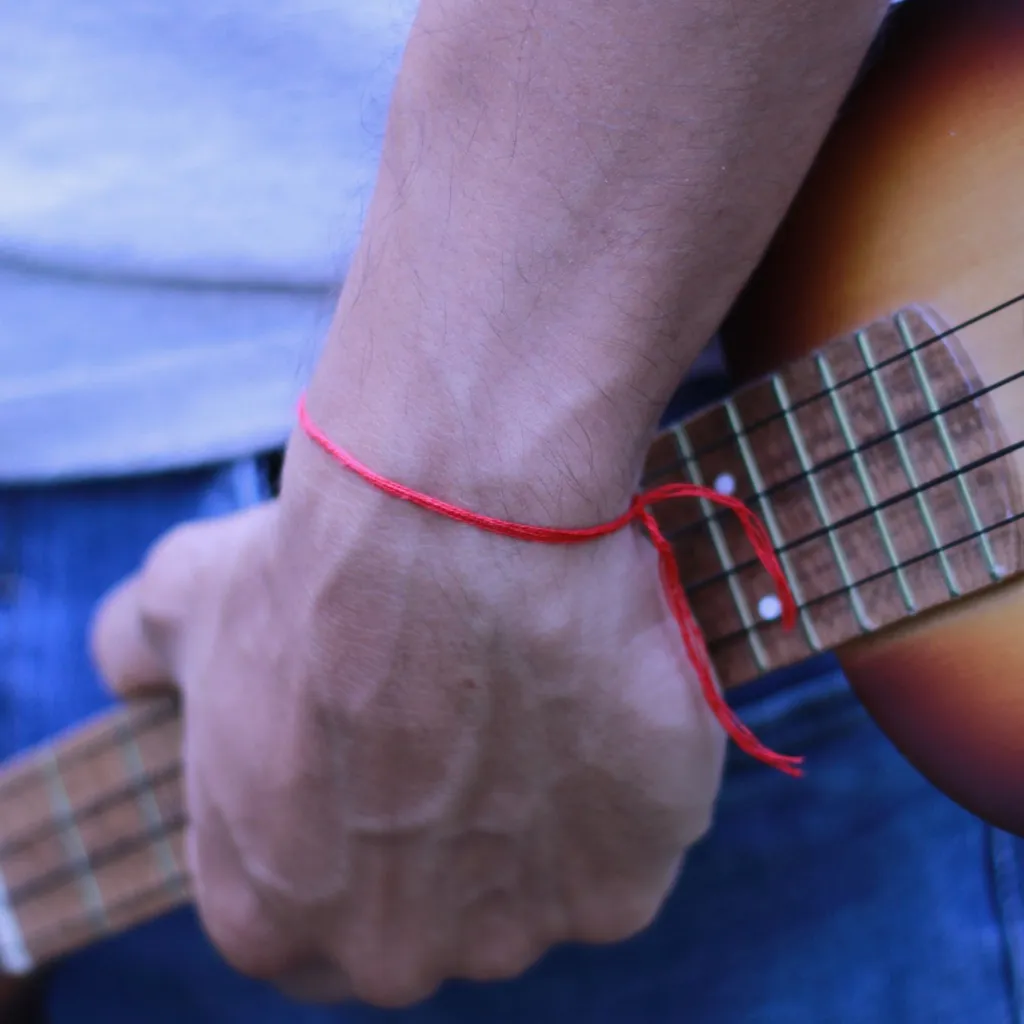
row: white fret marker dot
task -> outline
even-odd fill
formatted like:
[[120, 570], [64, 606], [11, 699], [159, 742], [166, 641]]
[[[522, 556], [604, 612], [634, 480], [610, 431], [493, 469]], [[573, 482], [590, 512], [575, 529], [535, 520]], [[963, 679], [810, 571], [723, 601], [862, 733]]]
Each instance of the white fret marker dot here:
[[723, 473], [716, 477], [713, 483], [714, 490], [723, 495], [730, 496], [735, 493], [736, 485], [735, 479], [731, 474]]
[[766, 595], [759, 600], [758, 605], [758, 612], [761, 618], [766, 621], [770, 621], [778, 619], [782, 613], [782, 601], [775, 595]]

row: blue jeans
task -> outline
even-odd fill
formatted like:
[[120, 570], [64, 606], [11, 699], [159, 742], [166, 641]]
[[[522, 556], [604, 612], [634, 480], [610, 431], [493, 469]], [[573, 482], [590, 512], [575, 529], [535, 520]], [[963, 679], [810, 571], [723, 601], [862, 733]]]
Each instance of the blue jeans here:
[[[696, 848], [656, 923], [636, 939], [608, 948], [558, 948], [520, 979], [499, 985], [452, 983], [420, 1008], [387, 1013], [363, 1007], [312, 1008], [292, 1006], [266, 986], [235, 975], [207, 944], [190, 909], [177, 912], [69, 958], [54, 970], [46, 999], [53, 1024], [168, 1024], [240, 1021], [249, 1024], [565, 1024], [677, 1024], [890, 1024], [1001, 1024], [1024, 1020], [1024, 843], [985, 827], [937, 793], [895, 753], [852, 698], [835, 666], [826, 660], [762, 685], [743, 702], [743, 715], [772, 747], [808, 756], [808, 777], [797, 782], [738, 755], [731, 758], [712, 834]], [[148, 544], [169, 526], [188, 518], [224, 513], [264, 498], [265, 484], [255, 462], [151, 478], [0, 492], [0, 753], [11, 754], [107, 704], [85, 652], [87, 622], [98, 595], [137, 564]]]

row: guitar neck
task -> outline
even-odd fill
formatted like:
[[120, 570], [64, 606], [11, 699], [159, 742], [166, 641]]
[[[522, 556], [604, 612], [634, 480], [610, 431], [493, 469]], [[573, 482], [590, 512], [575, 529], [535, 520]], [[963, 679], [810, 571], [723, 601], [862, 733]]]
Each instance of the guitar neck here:
[[[649, 452], [645, 484], [689, 481], [738, 495], [762, 515], [779, 553], [799, 606], [799, 629], [782, 630], [779, 603], [739, 524], [710, 503], [684, 502], [657, 509], [661, 527], [676, 546], [683, 581], [723, 685], [734, 686], [999, 583], [1022, 570], [1021, 436], [1009, 436], [999, 415], [1002, 397], [1022, 384], [1024, 362], [1018, 354], [1014, 373], [985, 381], [974, 368], [969, 326], [951, 333], [928, 311], [914, 308], [868, 326], [703, 410], [659, 436]], [[0, 848], [0, 967], [16, 974], [183, 903], [190, 897], [183, 842], [185, 822], [180, 763], [181, 725], [176, 704], [171, 698], [134, 702], [19, 758], [0, 774], [0, 815], [10, 826]]]
[[184, 850], [185, 817], [181, 776], [181, 722], [176, 700], [168, 696], [129, 703], [15, 759], [0, 775], [0, 819], [9, 823], [0, 846], [0, 972], [25, 975], [38, 966], [108, 934], [117, 933], [189, 900], [189, 888]]
[[676, 547], [681, 576], [723, 686], [733, 686], [896, 624], [1012, 577], [1022, 569], [1022, 430], [1001, 411], [1024, 400], [1024, 356], [1010, 356], [1011, 371], [982, 379], [972, 358], [1001, 351], [1002, 327], [1020, 311], [1015, 301], [953, 331], [927, 310], [912, 307], [831, 343], [676, 426], [655, 442], [647, 462], [648, 481], [682, 478], [736, 494], [762, 515], [798, 604], [799, 629], [784, 631], [771, 577], [758, 562], [737, 521], [721, 510], [680, 503], [658, 517]]

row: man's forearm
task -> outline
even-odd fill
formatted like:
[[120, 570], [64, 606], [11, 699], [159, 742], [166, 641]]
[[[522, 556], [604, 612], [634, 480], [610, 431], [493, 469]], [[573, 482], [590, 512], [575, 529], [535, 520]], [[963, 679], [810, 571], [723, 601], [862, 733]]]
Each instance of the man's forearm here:
[[733, 0], [649, 0], [640, 3], [602, 0], [424, 0], [397, 83], [375, 196], [310, 399], [317, 414], [345, 443], [403, 479], [491, 509], [562, 522], [617, 511], [632, 487], [650, 430], [692, 358], [716, 327], [761, 253], [798, 186], [883, 15], [883, 0]]
[[[708, 830], [724, 759], [724, 740], [659, 586], [655, 553], [637, 531], [621, 531], [584, 547], [519, 544], [424, 513], [365, 485], [299, 436], [288, 451], [281, 497], [233, 517], [186, 525], [160, 540], [140, 570], [105, 601], [93, 640], [105, 676], [121, 689], [175, 679], [184, 695], [190, 873], [207, 933], [236, 968], [278, 981], [315, 985], [319, 998], [353, 997], [395, 1007], [423, 999], [448, 979], [514, 978], [556, 943], [619, 941], [646, 926], [658, 911], [688, 849]], [[659, 0], [639, 5], [629, 0], [425, 0], [398, 84], [373, 205], [308, 402], [313, 417], [333, 438], [383, 473], [484, 512], [531, 521], [577, 525], [622, 510], [657, 412], [749, 271], [796, 186], [869, 40], [882, 0]]]

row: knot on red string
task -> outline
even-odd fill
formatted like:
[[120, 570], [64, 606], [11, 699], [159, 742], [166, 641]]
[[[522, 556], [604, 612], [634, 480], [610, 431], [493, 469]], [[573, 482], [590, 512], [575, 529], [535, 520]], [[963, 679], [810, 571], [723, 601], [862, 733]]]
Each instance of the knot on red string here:
[[681, 582], [673, 547], [660, 528], [650, 508], [663, 502], [688, 498], [703, 499], [730, 509], [737, 515], [757, 557], [773, 579], [782, 605], [782, 626], [792, 628], [796, 620], [796, 603], [763, 522], [740, 500], [703, 486], [675, 483], [662, 485], [635, 496], [628, 509], [615, 519], [594, 526], [579, 528], [552, 528], [517, 523], [479, 514], [414, 490], [378, 474], [331, 441], [310, 419], [303, 395], [298, 404], [298, 421], [305, 434], [337, 462], [384, 493], [445, 517], [504, 537], [548, 544], [579, 544], [607, 536], [636, 521], [643, 525], [658, 553], [660, 578], [687, 654], [697, 673], [705, 699], [723, 727], [742, 751], [792, 776], [800, 776], [803, 758], [777, 754], [765, 747], [729, 707], [716, 684], [708, 650]]

